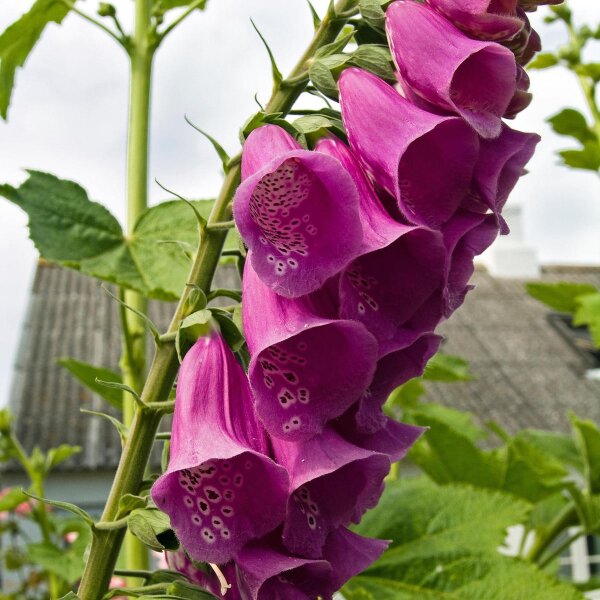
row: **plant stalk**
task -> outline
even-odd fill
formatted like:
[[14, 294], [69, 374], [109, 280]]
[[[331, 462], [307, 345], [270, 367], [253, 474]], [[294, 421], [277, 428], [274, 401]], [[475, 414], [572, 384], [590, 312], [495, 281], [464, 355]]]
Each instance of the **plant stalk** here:
[[574, 502], [569, 502], [557, 515], [550, 525], [547, 532], [543, 535], [539, 535], [537, 532], [532, 546], [525, 558], [529, 562], [541, 563], [542, 556], [546, 551], [561, 534], [566, 529], [572, 525], [577, 516], [576, 506]]
[[[131, 236], [138, 220], [147, 207], [148, 183], [149, 131], [152, 66], [154, 50], [150, 37], [152, 0], [135, 0], [135, 19], [134, 30], [129, 49], [130, 63], [130, 91], [127, 159], [127, 234]], [[138, 315], [128, 310], [121, 310], [121, 319], [124, 343], [120, 365], [124, 384], [140, 394], [144, 384], [146, 365], [146, 324]], [[147, 569], [149, 565], [149, 555], [147, 550], [139, 540], [127, 533], [125, 544], [125, 563], [127, 568], [132, 570]], [[143, 313], [147, 312], [147, 300], [142, 294], [125, 289], [122, 294], [125, 304]], [[135, 401], [125, 392], [123, 398], [123, 421], [126, 427], [130, 427], [133, 421], [135, 412]]]
[[[211, 224], [225, 221], [230, 218], [230, 204], [239, 181], [240, 167], [238, 163], [228, 171], [210, 216], [186, 285], [166, 335], [172, 335], [177, 331], [180, 321], [198, 308], [190, 297], [196, 286], [208, 294], [219, 259], [227, 231], [209, 229]], [[130, 430], [101, 520], [107, 522], [115, 520], [118, 513], [120, 498], [125, 494], [138, 492], [161, 418], [160, 410], [151, 408], [144, 410], [137, 409]], [[94, 532], [90, 552], [79, 588], [78, 595], [81, 600], [100, 600], [106, 591], [115, 566], [125, 530], [103, 530]], [[147, 404], [167, 401], [179, 367], [176, 350], [172, 342], [163, 342], [158, 346], [141, 395], [142, 400]], [[306, 70], [308, 61], [317, 49], [335, 39], [347, 21], [336, 17], [332, 11], [328, 11], [306, 52], [290, 75], [294, 78]], [[290, 86], [283, 83], [276, 88], [267, 106], [269, 111], [287, 113], [305, 88], [307, 81]], [[356, 0], [338, 0], [335, 11], [342, 12], [354, 6]]]

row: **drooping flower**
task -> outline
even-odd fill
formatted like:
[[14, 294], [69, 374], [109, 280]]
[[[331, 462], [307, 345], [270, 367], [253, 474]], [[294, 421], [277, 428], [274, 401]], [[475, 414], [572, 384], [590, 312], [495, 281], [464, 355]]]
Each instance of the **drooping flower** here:
[[451, 21], [456, 26], [471, 36], [482, 40], [502, 40], [510, 38], [518, 34], [523, 25], [516, 15], [517, 0], [427, 0], [427, 3]]
[[530, 79], [526, 71], [521, 65], [517, 65], [517, 84], [515, 93], [504, 116], [508, 119], [513, 119], [521, 112], [530, 105], [533, 97], [529, 91], [530, 85]]
[[354, 257], [360, 248], [362, 232], [358, 211], [358, 196], [352, 181], [339, 162], [331, 157], [305, 150], [284, 130], [274, 125], [266, 125], [253, 131], [245, 142], [242, 160], [242, 181], [234, 198], [234, 215], [238, 229], [251, 252], [253, 267], [263, 282], [278, 294], [288, 297], [298, 297], [316, 290]]
[[[442, 316], [442, 291], [444, 283], [444, 268], [446, 253], [440, 232], [399, 223], [390, 217], [379, 200], [371, 184], [348, 148], [337, 138], [322, 139], [317, 146], [318, 150], [338, 158], [351, 175], [359, 191], [361, 219], [363, 223], [363, 252], [342, 271], [339, 278], [340, 317], [361, 321], [380, 342], [397, 341], [399, 337], [413, 334], [410, 324], [411, 319], [417, 318], [426, 331], [432, 330]], [[435, 294], [438, 299], [437, 306], [427, 306], [429, 301]], [[419, 317], [418, 312], [427, 305], [426, 315]], [[415, 331], [417, 337], [424, 331]]]
[[371, 380], [377, 359], [377, 342], [362, 324], [356, 321], [336, 319], [337, 309], [326, 289], [298, 299], [288, 299], [275, 294], [258, 278], [250, 260], [246, 262], [243, 280], [243, 327], [251, 357], [248, 374], [255, 399], [257, 413], [271, 435], [291, 441], [306, 440], [321, 432], [326, 422], [340, 415], [358, 399]]
[[476, 197], [500, 219], [500, 213], [520, 177], [525, 174], [525, 166], [533, 155], [537, 144], [541, 139], [539, 135], [517, 131], [503, 124], [501, 135], [496, 140], [482, 140], [479, 159], [474, 173], [473, 190]]
[[469, 186], [479, 149], [478, 135], [460, 118], [439, 116], [417, 107], [376, 76], [356, 68], [345, 69], [339, 79], [340, 99], [342, 115], [352, 150], [377, 185], [394, 197], [402, 214], [409, 222], [437, 228], [451, 217], [458, 208]]
[[465, 210], [456, 215], [444, 228], [444, 236], [451, 259], [448, 264], [447, 285], [445, 295], [446, 302], [445, 316], [449, 317], [463, 302], [466, 294], [474, 287], [468, 284], [474, 270], [473, 258], [480, 254], [492, 244], [499, 232], [499, 227], [495, 214], [480, 214]]
[[[426, 364], [437, 351], [441, 341], [441, 337], [428, 333], [418, 337], [409, 344], [391, 343], [382, 347], [382, 354], [378, 362], [374, 376], [368, 388], [363, 394], [357, 404], [355, 416], [357, 430], [362, 433], [374, 433], [385, 426], [387, 418], [383, 413], [382, 408], [390, 394], [394, 389], [410, 380], [423, 374]], [[439, 314], [440, 321], [443, 315]]]
[[323, 549], [323, 560], [313, 560], [291, 556], [272, 539], [258, 541], [247, 545], [238, 555], [237, 560], [240, 586], [249, 600], [313, 600], [318, 597], [324, 600], [331, 600], [333, 594], [343, 586], [350, 578], [364, 570], [380, 556], [388, 545], [385, 541], [363, 537], [344, 528], [338, 528], [330, 534]]
[[194, 560], [224, 564], [248, 541], [271, 531], [283, 521], [287, 499], [288, 477], [285, 469], [266, 456], [268, 449], [267, 438], [254, 413], [252, 398], [245, 373], [220, 335], [213, 332], [210, 336], [200, 338], [185, 356], [179, 374], [168, 470], [154, 483], [152, 496], [157, 506], [169, 515], [173, 529]]
[[507, 49], [497, 43], [474, 40], [468, 37], [445, 18], [430, 7], [411, 0], [400, 0], [390, 5], [386, 13], [386, 31], [394, 59], [403, 80], [418, 94], [440, 108], [458, 113], [483, 137], [493, 138], [500, 134], [501, 119], [508, 107], [516, 87], [516, 65], [514, 55]]
[[350, 522], [358, 523], [366, 510], [375, 506], [383, 490], [383, 481], [390, 468], [389, 456], [353, 446], [328, 426], [321, 434], [301, 443], [291, 443], [276, 439], [272, 439], [274, 455], [278, 463], [285, 466], [290, 476], [290, 493], [282, 537], [285, 547], [293, 553], [310, 558], [321, 558], [325, 541], [331, 531]]

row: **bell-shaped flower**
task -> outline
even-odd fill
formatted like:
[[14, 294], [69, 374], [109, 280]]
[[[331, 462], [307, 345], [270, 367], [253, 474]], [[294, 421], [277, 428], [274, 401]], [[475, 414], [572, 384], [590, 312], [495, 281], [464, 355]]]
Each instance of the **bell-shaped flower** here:
[[425, 330], [433, 329], [441, 316], [441, 293], [444, 283], [444, 266], [447, 259], [441, 233], [424, 228], [406, 225], [392, 219], [381, 204], [369, 180], [347, 146], [335, 137], [320, 140], [317, 149], [338, 158], [351, 175], [359, 191], [361, 220], [363, 224], [363, 252], [342, 271], [339, 278], [340, 316], [347, 319], [353, 319], [363, 322], [369, 331], [381, 342], [395, 339], [416, 314], [423, 308], [435, 293], [438, 298], [438, 313], [429, 307], [426, 312], [431, 319]]
[[437, 115], [417, 107], [385, 82], [368, 72], [355, 68], [345, 69], [339, 79], [340, 101], [343, 119], [352, 150], [378, 187], [395, 197], [401, 214], [411, 223], [437, 228], [451, 217], [458, 208], [470, 184], [479, 148], [479, 137], [461, 118]]
[[381, 556], [389, 543], [385, 541], [363, 537], [344, 528], [339, 528], [330, 534], [323, 549], [323, 560], [314, 560], [292, 556], [271, 537], [248, 544], [237, 556], [238, 580], [247, 600], [314, 600], [318, 598], [325, 600], [331, 600], [334, 594], [352, 577], [363, 571]]
[[248, 373], [255, 400], [257, 413], [271, 435], [290, 441], [306, 440], [322, 431], [325, 423], [341, 414], [358, 399], [371, 380], [374, 372], [378, 349], [376, 340], [360, 322], [337, 319], [337, 308], [325, 289], [298, 299], [288, 299], [275, 294], [258, 278], [251, 260], [246, 262], [243, 280], [243, 327], [251, 357]]
[[541, 139], [539, 135], [517, 131], [503, 124], [501, 136], [494, 140], [482, 140], [480, 155], [474, 174], [473, 189], [475, 194], [487, 208], [491, 209], [500, 222], [500, 213], [520, 177], [526, 173], [525, 166], [533, 156], [537, 144]]
[[375, 506], [383, 490], [383, 481], [390, 468], [389, 456], [353, 446], [328, 426], [322, 433], [306, 442], [294, 443], [273, 439], [273, 452], [277, 462], [286, 468], [290, 477], [290, 493], [282, 537], [285, 547], [293, 553], [311, 558], [321, 558], [323, 545], [330, 532], [340, 526], [347, 525], [351, 522], [358, 523], [366, 510]]
[[448, 265], [447, 282], [445, 294], [445, 316], [449, 317], [463, 302], [466, 295], [472, 287], [468, 283], [474, 271], [473, 259], [489, 247], [498, 235], [499, 227], [496, 216], [492, 214], [487, 215], [464, 210], [457, 214], [444, 228], [444, 236], [450, 257]]
[[168, 469], [153, 485], [152, 496], [157, 506], [169, 516], [175, 533], [194, 560], [224, 564], [249, 540], [263, 535], [277, 527], [284, 518], [288, 486], [288, 476], [285, 470], [265, 455], [269, 449], [266, 435], [256, 417], [246, 375], [219, 333], [214, 332], [209, 336], [200, 338], [186, 354], [179, 372]]
[[520, 32], [523, 25], [522, 21], [516, 16], [517, 0], [468, 0], [427, 0], [427, 3], [443, 15], [456, 26], [474, 38], [485, 40], [503, 40], [511, 38]]
[[[408, 345], [404, 345], [404, 339], [399, 343], [389, 343], [381, 349], [382, 355], [377, 364], [373, 380], [358, 402], [355, 418], [358, 431], [365, 433], [374, 433], [383, 427], [386, 422], [386, 418], [382, 411], [382, 407], [393, 390], [411, 379], [421, 376], [427, 363], [437, 351], [441, 341], [441, 337], [430, 333], [418, 337]], [[444, 316], [440, 309], [439, 320]]]
[[508, 107], [516, 89], [516, 66], [514, 54], [497, 43], [471, 39], [431, 7], [412, 0], [400, 0], [390, 5], [386, 13], [386, 31], [394, 60], [403, 80], [419, 95], [440, 108], [458, 113], [483, 137], [494, 138], [500, 134], [501, 119]]
[[358, 213], [358, 195], [352, 180], [337, 160], [319, 153], [305, 150], [284, 130], [274, 125], [266, 125], [253, 131], [245, 142], [242, 157], [242, 182], [236, 192], [233, 207], [236, 224], [243, 239], [252, 253], [253, 267], [263, 282], [276, 293], [288, 297], [298, 297], [318, 289], [328, 279], [355, 257], [361, 245], [362, 229]]

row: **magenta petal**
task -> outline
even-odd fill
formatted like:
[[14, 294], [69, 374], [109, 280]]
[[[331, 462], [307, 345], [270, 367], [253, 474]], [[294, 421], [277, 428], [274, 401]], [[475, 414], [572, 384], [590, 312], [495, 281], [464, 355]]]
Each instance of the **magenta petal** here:
[[380, 540], [361, 536], [345, 528], [341, 527], [331, 533], [323, 550], [323, 556], [331, 564], [332, 570], [329, 586], [324, 589], [323, 596], [326, 599], [341, 588], [348, 580], [364, 571], [382, 555], [389, 545], [389, 541]]
[[457, 112], [483, 137], [493, 138], [500, 134], [501, 118], [506, 111], [516, 89], [516, 62], [512, 52], [496, 43], [472, 40], [430, 7], [411, 0], [400, 0], [390, 5], [386, 13], [386, 30], [395, 62], [404, 80], [420, 95], [439, 107]]
[[245, 600], [314, 600], [331, 580], [331, 566], [327, 561], [293, 557], [274, 540], [270, 537], [265, 539], [252, 542], [245, 546], [236, 557], [236, 562], [238, 566], [238, 581]]
[[441, 341], [441, 337], [433, 334], [427, 334], [420, 337], [408, 347], [394, 347], [393, 342], [384, 350], [385, 354], [379, 359], [372, 382], [359, 401], [356, 416], [357, 430], [366, 433], [373, 433], [384, 426], [386, 417], [382, 413], [382, 407], [393, 390], [410, 380], [423, 374], [426, 364], [437, 351]]
[[316, 290], [329, 278], [356, 256], [361, 247], [362, 229], [358, 212], [358, 195], [352, 179], [339, 162], [330, 156], [301, 149], [285, 150], [285, 141], [279, 145], [272, 140], [289, 135], [274, 126], [265, 126], [252, 132], [244, 144], [244, 152], [249, 154], [247, 171], [251, 172], [257, 165], [264, 165], [241, 183], [236, 192], [233, 209], [237, 227], [253, 256], [254, 268], [263, 282], [278, 294], [288, 297], [298, 297]]
[[515, 93], [504, 116], [508, 119], [513, 119], [522, 111], [530, 105], [533, 97], [531, 93], [529, 93], [530, 81], [528, 74], [522, 66], [517, 65], [517, 85]]
[[289, 134], [285, 130], [280, 127], [272, 125], [266, 125], [252, 131], [244, 144], [242, 155], [241, 170], [241, 179], [245, 180], [269, 165], [273, 158], [295, 150], [303, 150], [302, 146]]
[[510, 38], [517, 34], [523, 26], [522, 22], [517, 16], [517, 0], [427, 0], [427, 3], [447, 18], [459, 28], [475, 38], [489, 40], [502, 40]]
[[172, 527], [192, 558], [203, 562], [224, 563], [231, 559], [234, 553], [250, 539], [266, 534], [282, 522], [287, 498], [288, 478], [286, 471], [262, 453], [268, 450], [266, 436], [254, 414], [250, 392], [245, 374], [220, 335], [214, 333], [209, 337], [201, 338], [186, 354], [179, 373], [168, 470], [153, 484], [152, 497], [157, 506], [169, 515]]
[[366, 433], [359, 431], [353, 411], [349, 411], [336, 425], [336, 430], [352, 443], [362, 448], [387, 455], [392, 463], [402, 459], [421, 435], [425, 432], [427, 428], [401, 423], [382, 414], [383, 427], [373, 433]]
[[344, 70], [339, 80], [340, 98], [343, 119], [352, 149], [377, 185], [395, 197], [401, 212], [409, 222], [436, 228], [451, 217], [460, 204], [469, 186], [479, 149], [478, 137], [461, 118], [436, 115], [417, 107], [403, 97], [393, 88], [375, 76], [359, 69], [351, 68]]
[[328, 297], [323, 300], [324, 292], [294, 300], [283, 298], [269, 290], [260, 280], [253, 269], [253, 258], [251, 254], [246, 264], [243, 281], [243, 326], [251, 356], [249, 378], [255, 398], [257, 413], [271, 435], [291, 441], [306, 440], [321, 431], [325, 423], [341, 414], [358, 399], [372, 378], [377, 357], [377, 342], [360, 322], [332, 318]]
[[533, 155], [537, 144], [541, 139], [539, 135], [520, 132], [503, 125], [501, 136], [494, 140], [486, 140], [482, 141], [479, 161], [476, 167], [474, 177], [475, 186], [478, 194], [485, 204], [496, 214], [500, 212], [518, 180], [525, 172], [525, 166]]
[[445, 316], [447, 317], [462, 304], [467, 292], [472, 288], [467, 284], [474, 271], [473, 258], [489, 247], [498, 235], [499, 228], [496, 216], [479, 214], [466, 211], [462, 211], [443, 229], [447, 247], [451, 257], [448, 267]]
[[330, 428], [326, 428], [323, 433], [304, 443], [288, 443], [273, 438], [274, 454], [278, 462], [286, 467], [290, 475], [291, 490], [283, 533], [283, 543], [291, 552], [312, 558], [320, 558], [323, 545], [329, 533], [337, 527], [359, 521], [366, 510], [375, 506], [383, 489], [383, 481], [389, 470], [390, 462], [387, 456], [357, 447], [347, 442]]

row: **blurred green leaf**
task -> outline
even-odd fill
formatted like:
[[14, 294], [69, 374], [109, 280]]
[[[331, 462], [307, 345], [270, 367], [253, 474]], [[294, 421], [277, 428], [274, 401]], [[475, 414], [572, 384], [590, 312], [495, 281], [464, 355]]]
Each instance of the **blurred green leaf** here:
[[80, 446], [72, 446], [67, 444], [63, 444], [55, 448], [49, 450], [46, 455], [46, 472], [48, 472], [57, 465], [67, 460], [72, 456], [82, 451]]
[[98, 384], [96, 380], [122, 382], [121, 377], [119, 373], [103, 367], [99, 367], [71, 358], [60, 358], [56, 362], [65, 368], [82, 384], [96, 394], [104, 399], [117, 409], [122, 410], [123, 402], [123, 395], [119, 390]]
[[52, 22], [60, 24], [71, 8], [59, 0], [36, 0], [28, 12], [23, 15], [0, 35], [0, 116], [6, 120], [13, 88], [16, 70], [24, 65], [30, 53], [42, 34], [46, 26]]
[[539, 53], [535, 58], [535, 59], [528, 64], [528, 69], [545, 69], [554, 66], [559, 63], [558, 57], [553, 54], [549, 53]]
[[27, 545], [28, 557], [31, 561], [39, 565], [48, 571], [58, 576], [70, 584], [75, 582], [80, 578], [84, 568], [85, 563], [82, 557], [58, 547], [48, 542], [41, 542]]
[[12, 488], [9, 490], [0, 497], [0, 512], [10, 511], [14, 510], [18, 506], [24, 502], [28, 502], [28, 496], [24, 493], [22, 489], [18, 488]]
[[529, 295], [553, 309], [557, 311], [572, 314], [577, 310], [577, 298], [583, 295], [597, 292], [597, 288], [589, 284], [584, 284], [564, 282], [552, 283], [531, 282], [526, 284], [526, 289]]
[[583, 462], [578, 452], [573, 439], [566, 435], [555, 432], [535, 429], [526, 429], [518, 433], [519, 437], [545, 454], [554, 458], [563, 464], [575, 468], [583, 473]]
[[590, 333], [593, 341], [596, 347], [600, 347], [600, 293], [597, 292], [580, 296], [576, 300], [577, 306], [572, 323], [576, 326], [580, 326], [584, 325], [588, 327]]
[[582, 419], [574, 415], [570, 415], [576, 445], [584, 464], [584, 472], [586, 479], [588, 489], [591, 494], [596, 494], [600, 493], [600, 431], [597, 425], [593, 421], [586, 419]]
[[560, 151], [559, 153], [563, 160], [564, 164], [571, 167], [585, 170], [598, 171], [600, 168], [600, 144], [595, 141], [586, 142], [581, 150], [568, 150]]
[[557, 114], [549, 118], [548, 121], [551, 125], [556, 133], [573, 137], [583, 143], [596, 139], [593, 133], [590, 129], [583, 114], [577, 110], [570, 108], [566, 108]]
[[425, 380], [446, 382], [469, 381], [474, 380], [469, 371], [469, 362], [459, 357], [441, 353], [437, 353], [428, 361], [423, 377]]

